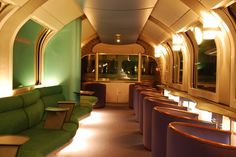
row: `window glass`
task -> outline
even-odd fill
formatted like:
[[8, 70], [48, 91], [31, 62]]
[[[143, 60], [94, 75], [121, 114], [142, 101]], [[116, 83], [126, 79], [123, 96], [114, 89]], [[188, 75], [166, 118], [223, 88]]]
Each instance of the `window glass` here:
[[88, 55], [82, 58], [82, 65], [81, 72], [82, 80], [83, 82], [88, 81], [94, 81], [95, 79], [95, 70], [96, 64], [95, 55], [90, 55], [92, 54]]
[[156, 82], [156, 84], [160, 84], [160, 75], [159, 71], [157, 67], [157, 62], [152, 57], [148, 56], [142, 56], [141, 73], [142, 71], [141, 76], [141, 80], [143, 81], [147, 81]]
[[138, 76], [138, 56], [136, 55], [99, 55], [99, 69], [98, 76], [99, 80], [129, 80], [136, 81]]
[[205, 90], [215, 92], [216, 90], [216, 76], [217, 58], [217, 54], [216, 45], [214, 40], [203, 40], [203, 42], [199, 45], [198, 46], [198, 50], [199, 51], [195, 52], [194, 61], [195, 59], [194, 68], [194, 88], [204, 89]]
[[183, 67], [183, 55], [181, 50], [179, 51], [173, 51], [173, 76], [172, 74], [173, 78], [173, 83], [183, 84], [182, 83]]
[[236, 3], [231, 4], [229, 7], [228, 5], [228, 10], [230, 14], [233, 18], [236, 23]]
[[37, 48], [38, 40], [42, 33], [45, 28], [37, 23], [31, 20], [30, 20], [24, 24], [19, 31], [16, 37], [14, 42], [13, 53], [13, 87], [14, 89], [27, 86], [34, 85], [36, 84], [36, 74], [37, 70], [36, 66], [37, 58], [36, 50]]

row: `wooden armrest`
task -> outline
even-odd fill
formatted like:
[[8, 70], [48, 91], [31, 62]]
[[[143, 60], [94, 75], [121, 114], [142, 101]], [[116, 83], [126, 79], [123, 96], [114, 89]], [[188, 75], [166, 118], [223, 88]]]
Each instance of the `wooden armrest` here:
[[12, 157], [16, 157], [19, 147], [19, 146], [23, 144], [29, 140], [29, 137], [25, 136], [15, 135], [1, 135], [0, 138], [0, 156]]
[[57, 112], [64, 111], [68, 111], [69, 109], [70, 108], [62, 107], [48, 107], [44, 109], [46, 110], [44, 111], [52, 111]]
[[44, 124], [44, 128], [51, 129], [60, 129], [62, 128], [66, 118], [67, 112], [68, 112], [70, 108], [66, 107], [48, 107], [44, 109], [46, 110], [44, 111], [47, 111], [46, 119]]
[[74, 102], [75, 103], [71, 103], [74, 101], [62, 101], [58, 102], [58, 107], [65, 108], [67, 108], [68, 109], [66, 115], [65, 122], [68, 122], [70, 120], [74, 107], [76, 103]]
[[56, 103], [61, 104], [76, 104], [78, 102], [74, 101], [59, 101]]
[[28, 141], [29, 139], [30, 138], [26, 136], [12, 135], [1, 135], [0, 138], [0, 145], [21, 145]]
[[93, 91], [81, 90], [78, 92], [74, 92], [75, 94], [82, 95], [92, 95], [96, 92]]

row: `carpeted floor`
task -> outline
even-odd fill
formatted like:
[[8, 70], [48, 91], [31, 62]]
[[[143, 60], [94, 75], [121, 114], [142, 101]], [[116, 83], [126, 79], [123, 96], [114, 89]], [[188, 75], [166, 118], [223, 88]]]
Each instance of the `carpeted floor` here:
[[58, 153], [56, 157], [119, 157], [150, 157], [151, 152], [147, 150], [143, 147], [142, 140], [142, 136], [138, 130], [138, 123], [134, 119], [134, 114], [132, 110], [128, 108], [128, 104], [108, 104], [105, 108], [101, 109], [94, 109], [90, 117], [87, 118], [80, 122], [80, 126], [75, 137], [72, 143]]

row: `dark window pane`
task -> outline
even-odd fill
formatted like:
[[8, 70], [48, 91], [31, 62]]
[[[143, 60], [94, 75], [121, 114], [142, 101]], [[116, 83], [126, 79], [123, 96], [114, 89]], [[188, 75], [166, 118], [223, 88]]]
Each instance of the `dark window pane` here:
[[173, 76], [172, 74], [173, 78], [173, 83], [183, 84], [182, 83], [183, 67], [183, 55], [181, 50], [179, 51], [173, 51]]
[[99, 55], [99, 75], [98, 73], [99, 80], [130, 80], [135, 81], [137, 80], [138, 66], [138, 56], [136, 55]]
[[217, 56], [216, 45], [214, 40], [204, 40], [198, 47], [198, 51], [199, 52], [195, 53], [195, 57], [194, 76], [194, 88], [198, 88], [214, 92], [216, 91], [216, 74]]
[[95, 65], [96, 67], [95, 59], [95, 55], [89, 55], [82, 58], [82, 66], [81, 70], [82, 82], [89, 81], [94, 81], [95, 79]]
[[158, 70], [157, 72], [157, 64], [155, 60], [151, 57], [147, 56], [142, 56], [141, 72], [142, 72], [141, 76], [141, 80], [143, 81], [147, 81], [156, 82], [156, 84], [160, 84], [160, 74]]

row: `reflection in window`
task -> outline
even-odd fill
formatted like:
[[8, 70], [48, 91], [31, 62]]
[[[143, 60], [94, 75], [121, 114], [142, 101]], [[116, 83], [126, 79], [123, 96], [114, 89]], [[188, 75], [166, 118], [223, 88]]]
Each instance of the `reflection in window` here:
[[14, 42], [13, 53], [13, 88], [25, 87], [26, 86], [34, 85], [37, 83], [36, 76], [37, 68], [36, 64], [37, 56], [36, 51], [39, 37], [40, 37], [45, 29], [44, 27], [31, 20], [30, 20], [24, 24], [19, 31], [16, 37]]
[[199, 52], [195, 53], [195, 57], [194, 76], [194, 88], [197, 88], [206, 90], [214, 92], [216, 91], [216, 70], [217, 58], [217, 54], [216, 45], [214, 40], [205, 40], [199, 45], [198, 46], [198, 51]]
[[94, 81], [95, 79], [95, 69], [96, 65], [95, 60], [95, 55], [92, 55], [90, 54], [82, 58], [82, 63], [81, 72], [82, 80], [83, 82], [88, 81]]
[[160, 81], [160, 74], [158, 70], [157, 69], [157, 64], [156, 62], [152, 57], [148, 56], [142, 56], [141, 73], [142, 71], [141, 76], [141, 80], [143, 81], [147, 81], [156, 82], [158, 85]]
[[181, 50], [179, 51], [173, 51], [173, 76], [172, 74], [173, 78], [173, 83], [183, 84], [182, 83], [183, 67], [183, 55]]
[[99, 80], [137, 80], [138, 68], [138, 56], [136, 55], [99, 55], [99, 68], [98, 76]]

